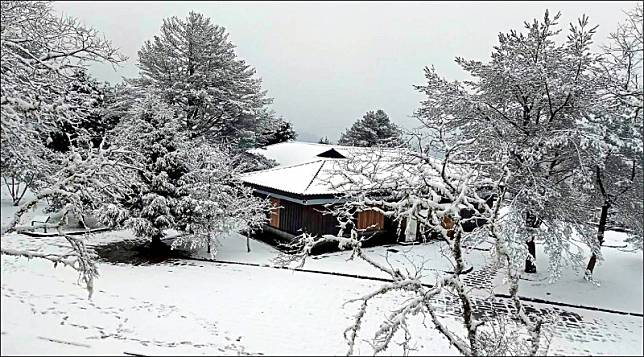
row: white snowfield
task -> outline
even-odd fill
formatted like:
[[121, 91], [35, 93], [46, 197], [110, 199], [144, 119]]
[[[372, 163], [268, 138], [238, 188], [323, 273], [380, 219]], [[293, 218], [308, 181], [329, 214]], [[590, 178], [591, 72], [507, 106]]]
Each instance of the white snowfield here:
[[[251, 240], [251, 253], [246, 252], [246, 238], [238, 235], [221, 238], [216, 260], [244, 263], [234, 264], [189, 260], [173, 260], [158, 264], [138, 266], [101, 262], [93, 296], [90, 300], [75, 271], [40, 260], [1, 256], [1, 355], [26, 354], [81, 355], [90, 354], [121, 354], [163, 355], [195, 354], [338, 355], [347, 353], [347, 345], [342, 335], [358, 308], [358, 303], [344, 304], [348, 300], [369, 293], [382, 285], [383, 281], [317, 273], [313, 271], [359, 275], [367, 277], [387, 278], [360, 261], [347, 261], [350, 252], [332, 253], [310, 258], [304, 267], [308, 272], [272, 268], [277, 251], [264, 243]], [[606, 355], [641, 355], [643, 326], [642, 311], [642, 251], [630, 252], [623, 248], [604, 247], [605, 260], [596, 267], [595, 276], [600, 285], [593, 285], [583, 280], [582, 267], [570, 269], [556, 283], [548, 284], [542, 272], [521, 283], [520, 296], [639, 314], [639, 316], [591, 310], [587, 308], [557, 307], [566, 314], [557, 327], [549, 350], [549, 354]], [[426, 282], [431, 284], [437, 271], [451, 269], [442, 254], [442, 244], [432, 243], [423, 245], [378, 247], [366, 249], [369, 254], [393, 265], [411, 267], [407, 258], [416, 263], [424, 262]], [[369, 341], [387, 313], [405, 300], [408, 296], [392, 293], [369, 304], [367, 316], [358, 336], [355, 355], [373, 354]], [[435, 330], [423, 326], [421, 315], [410, 321], [417, 355], [457, 355], [457, 351]], [[65, 243], [58, 238], [37, 238], [13, 234], [1, 240], [2, 247], [47, 251], [66, 249]], [[471, 284], [493, 262], [487, 246], [483, 245], [467, 251], [466, 262], [473, 267]], [[129, 230], [95, 234], [87, 244], [94, 245], [133, 238]], [[441, 318], [459, 333], [464, 333], [460, 319], [447, 312], [440, 312]], [[478, 286], [476, 295], [483, 301], [493, 292], [507, 292], [500, 286]], [[623, 234], [610, 231], [606, 245], [620, 246]], [[537, 266], [545, 269], [547, 258], [539, 245]], [[2, 222], [15, 210], [3, 199]], [[400, 355], [404, 350], [394, 343], [383, 355]], [[557, 306], [546, 304], [526, 303], [535, 309], [549, 309]]]

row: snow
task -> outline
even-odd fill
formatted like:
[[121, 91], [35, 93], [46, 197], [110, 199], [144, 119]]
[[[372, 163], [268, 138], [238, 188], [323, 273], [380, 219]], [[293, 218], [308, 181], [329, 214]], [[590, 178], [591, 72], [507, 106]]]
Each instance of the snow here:
[[[77, 276], [70, 270], [54, 269], [48, 263], [2, 256], [2, 331], [3, 335], [2, 354], [32, 353], [79, 354], [121, 354], [125, 352], [147, 354], [222, 354], [253, 353], [299, 355], [346, 353], [346, 346], [342, 334], [356, 306], [342, 306], [346, 300], [368, 292], [379, 285], [374, 282], [316, 274], [264, 268], [203, 262], [136, 266], [100, 264], [101, 278], [93, 299], [88, 301], [82, 288], [73, 286]], [[431, 352], [451, 355], [455, 353], [441, 337], [433, 333], [420, 335], [422, 347]], [[398, 300], [380, 302], [375, 308], [380, 311], [393, 307]], [[364, 325], [367, 331], [376, 331], [378, 319]], [[356, 352], [367, 353], [371, 348], [364, 342]], [[75, 345], [52, 342], [40, 337], [74, 343]], [[37, 289], [32, 285], [36, 278], [39, 283]]]
[[310, 162], [286, 166], [279, 166], [275, 168], [247, 173], [240, 176], [244, 182], [263, 187], [275, 189], [285, 192], [303, 195], [336, 195], [341, 193], [342, 189], [337, 186], [345, 179], [341, 172], [341, 166], [336, 164], [339, 159], [323, 159]]
[[[374, 148], [326, 144], [311, 143], [294, 141], [290, 141], [269, 145], [264, 147], [249, 150], [249, 152], [262, 155], [269, 159], [275, 160], [279, 166], [290, 166], [309, 162], [319, 160], [318, 155], [333, 149], [347, 158], [359, 154], [368, 153], [374, 151]], [[393, 149], [379, 148], [377, 150], [386, 151], [394, 151]]]
[[[1, 312], [2, 354], [64, 354], [68, 355], [137, 353], [142, 354], [202, 354], [337, 355], [346, 353], [347, 346], [342, 335], [357, 310], [357, 304], [343, 304], [348, 300], [373, 291], [382, 285], [381, 281], [315, 273], [315, 271], [349, 274], [378, 278], [389, 278], [360, 260], [348, 261], [351, 252], [336, 252], [309, 258], [302, 271], [273, 268], [278, 251], [264, 243], [250, 239], [251, 253], [247, 252], [247, 239], [237, 233], [218, 239], [216, 262], [188, 260], [171, 260], [161, 264], [136, 266], [98, 262], [99, 274], [92, 299], [78, 282], [76, 271], [40, 260], [1, 256], [2, 307]], [[608, 246], [620, 246], [626, 234], [608, 231], [603, 252], [605, 260], [596, 267], [595, 277], [601, 283], [598, 287], [583, 280], [583, 275], [565, 271], [560, 280], [552, 284], [521, 280], [520, 296], [637, 313], [642, 313], [642, 252]], [[549, 352], [556, 354], [642, 354], [642, 317], [621, 315], [579, 308], [564, 308], [582, 317], [585, 330], [566, 329], [556, 332]], [[366, 248], [365, 252], [379, 262], [406, 269], [424, 262], [425, 282], [431, 284], [440, 271], [449, 271], [453, 267], [445, 257], [445, 245], [439, 241], [425, 244], [403, 246], [397, 245]], [[368, 316], [358, 336], [355, 354], [371, 354], [371, 348], [366, 341], [372, 337], [386, 313], [406, 300], [406, 295], [390, 294], [369, 304]], [[411, 354], [454, 355], [458, 353], [434, 329], [422, 327], [421, 317], [414, 317], [410, 324], [417, 350]], [[36, 238], [11, 233], [2, 239], [2, 247], [52, 251], [66, 249], [65, 241], [52, 237]], [[465, 249], [465, 265], [474, 267], [474, 273], [493, 263], [489, 244], [483, 242], [477, 249]], [[125, 230], [96, 234], [87, 242], [89, 246], [133, 238], [132, 232]], [[2, 224], [16, 210], [4, 196], [2, 203]], [[452, 315], [440, 315], [447, 325], [458, 331], [462, 326]], [[547, 258], [539, 244], [537, 267], [546, 267]], [[384, 354], [402, 354], [400, 347], [394, 344]], [[475, 296], [485, 297], [490, 294], [484, 289], [479, 289]], [[508, 293], [498, 285], [492, 291]], [[544, 304], [529, 304], [535, 307], [552, 307]], [[228, 264], [224, 262], [248, 263], [253, 265]]]
[[[410, 179], [409, 168], [416, 164], [400, 165], [398, 161], [388, 160], [395, 149], [372, 149], [368, 152], [363, 148], [345, 147], [340, 151], [352, 158], [351, 162], [344, 159], [318, 158], [312, 161], [290, 165], [282, 165], [269, 169], [251, 172], [241, 175], [242, 181], [255, 185], [301, 195], [338, 195], [354, 188], [358, 181], [366, 184], [377, 185], [379, 180], [386, 178]], [[360, 165], [368, 165], [374, 177], [368, 178], [360, 173]], [[356, 183], [350, 183], [346, 178], [350, 178]]]
[[292, 141], [269, 145], [265, 147], [249, 150], [251, 153], [260, 154], [277, 162], [279, 166], [289, 166], [304, 163], [320, 159], [316, 156], [337, 146], [332, 145], [309, 143]]
[[[3, 182], [0, 186], [0, 217], [1, 225], [3, 226], [13, 219], [15, 213], [20, 207], [13, 205], [9, 191], [6, 185]], [[29, 224], [32, 217], [44, 215], [43, 209], [46, 205], [42, 202], [40, 202], [23, 216], [20, 223], [23, 224]], [[28, 189], [20, 202], [20, 205], [33, 198], [34, 194]]]
[[[316, 178], [321, 168], [324, 164], [326, 160], [319, 160], [311, 162], [289, 166], [280, 166], [275, 168], [253, 172], [242, 175], [242, 179], [244, 182], [268, 188], [274, 188], [286, 192], [300, 194], [311, 194], [308, 189]], [[336, 193], [331, 187], [327, 187], [327, 193]]]
[[[76, 273], [68, 269], [55, 269], [47, 262], [2, 256], [2, 354], [32, 353], [79, 354], [217, 354], [260, 353], [276, 355], [344, 354], [347, 348], [342, 335], [357, 307], [343, 302], [376, 289], [382, 282], [262, 267], [191, 261], [170, 261], [163, 264], [135, 266], [101, 263], [94, 297], [89, 301], [82, 287], [76, 285]], [[637, 343], [642, 331], [642, 318], [614, 315], [592, 311], [572, 309], [589, 320], [602, 319], [629, 328], [621, 331], [604, 331], [621, 339], [611, 344], [590, 342], [583, 345], [569, 343], [565, 334], [554, 337], [552, 350], [566, 353], [583, 347], [596, 354], [641, 353], [641, 343]], [[232, 236], [221, 240], [218, 259], [263, 263], [269, 261], [277, 252], [263, 243], [251, 241], [251, 254], [245, 251], [246, 241], [239, 236]], [[452, 355], [457, 353], [433, 330], [422, 327], [418, 318], [411, 324], [418, 350], [414, 353]], [[304, 268], [357, 273], [367, 271], [355, 263], [346, 261], [346, 251], [311, 260]], [[369, 308], [373, 315], [365, 321], [360, 337], [369, 338], [377, 328], [383, 313], [405, 300], [401, 295], [390, 295], [388, 299], [377, 299]], [[128, 231], [99, 234], [108, 240], [129, 237]], [[418, 255], [431, 252], [432, 245], [405, 247]], [[359, 338], [357, 354], [371, 353], [370, 346]], [[387, 246], [368, 249], [372, 254], [386, 252]], [[444, 317], [450, 326], [458, 327], [456, 320]], [[401, 354], [401, 350], [394, 347], [385, 354]], [[434, 256], [441, 255], [434, 249]]]
[[[553, 283], [548, 283], [548, 273], [544, 271], [548, 261], [547, 255], [543, 250], [543, 245], [537, 245], [537, 274], [527, 274], [523, 278], [533, 280], [520, 280], [519, 295], [547, 300], [572, 304], [590, 306], [613, 310], [638, 313], [643, 313], [643, 255], [641, 250], [635, 251], [612, 247], [625, 239], [627, 234], [613, 231], [607, 231], [606, 236], [606, 243], [602, 249], [603, 261], [599, 261], [594, 270], [593, 278], [599, 285], [592, 284], [584, 279], [585, 265], [564, 268], [560, 279]], [[584, 263], [587, 263], [591, 253], [587, 247], [583, 247], [585, 254]], [[507, 291], [504, 286], [498, 286], [497, 292]]]

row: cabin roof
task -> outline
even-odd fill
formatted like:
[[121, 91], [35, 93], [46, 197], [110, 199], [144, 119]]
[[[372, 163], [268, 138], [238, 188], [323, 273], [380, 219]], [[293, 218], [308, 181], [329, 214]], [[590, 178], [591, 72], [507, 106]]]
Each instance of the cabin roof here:
[[340, 193], [333, 186], [329, 180], [333, 166], [333, 159], [318, 159], [318, 160], [287, 166], [280, 166], [270, 169], [252, 172], [242, 175], [242, 180], [247, 183], [258, 186], [275, 189], [292, 194], [307, 196], [314, 195], [331, 195]]
[[[392, 149], [358, 148], [354, 147], [321, 145], [315, 144], [311, 146], [292, 143], [296, 145], [279, 145], [276, 157], [284, 153], [286, 147], [295, 152], [301, 147], [306, 147], [310, 156], [307, 161], [288, 165], [283, 164], [274, 168], [246, 173], [241, 176], [242, 181], [255, 187], [271, 189], [296, 196], [335, 196], [346, 192], [342, 188], [342, 184], [346, 183], [348, 176], [353, 180], [361, 180], [366, 179], [358, 174], [347, 169], [344, 164], [349, 159], [354, 159], [367, 163], [371, 160], [376, 160], [380, 163], [386, 162], [389, 155], [396, 151]], [[385, 168], [378, 174], [389, 175], [398, 169], [381, 164], [380, 168]], [[266, 151], [271, 154], [275, 154], [274, 148], [270, 148]], [[305, 160], [305, 156], [300, 154], [299, 160]], [[281, 163], [288, 162], [289, 157], [285, 159]], [[315, 151], [310, 149], [315, 147]]]
[[[311, 143], [293, 141], [269, 145], [265, 147], [248, 150], [250, 153], [262, 155], [269, 159], [275, 160], [279, 166], [288, 166], [311, 162], [321, 158], [340, 159], [352, 157], [357, 154], [371, 152], [373, 148]], [[390, 151], [396, 149], [378, 149]]]
[[[295, 142], [287, 142], [268, 146], [265, 148], [252, 150], [276, 161], [281, 165], [268, 169], [246, 173], [241, 176], [242, 181], [265, 193], [275, 193], [292, 200], [306, 202], [312, 199], [332, 201], [346, 193], [348, 189], [362, 187], [366, 190], [388, 190], [382, 183], [382, 179], [394, 175], [401, 180], [386, 181], [385, 185], [397, 186], [401, 182], [413, 181], [418, 172], [415, 168], [419, 164], [418, 159], [409, 150], [393, 148], [368, 148]], [[439, 179], [438, 171], [434, 169], [427, 173]], [[440, 161], [436, 160], [433, 165], [440, 169]], [[427, 176], [423, 175], [425, 181]]]

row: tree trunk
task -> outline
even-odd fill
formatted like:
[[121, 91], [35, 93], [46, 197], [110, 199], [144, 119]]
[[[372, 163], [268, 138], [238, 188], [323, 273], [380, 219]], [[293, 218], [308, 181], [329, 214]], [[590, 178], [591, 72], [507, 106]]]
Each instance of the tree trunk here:
[[17, 196], [18, 196], [20, 182], [18, 180], [18, 188], [16, 191], [16, 181], [14, 177], [12, 175], [11, 182], [12, 180], [11, 188], [11, 192], [10, 192], [14, 206], [19, 206], [19, 200]]
[[162, 240], [161, 242], [162, 235], [156, 235], [158, 236], [153, 236], [151, 242], [150, 246], [151, 250], [156, 250], [160, 249], [163, 245]]
[[453, 236], [447, 236], [454, 239], [451, 248], [456, 265], [454, 271], [458, 283], [454, 285], [457, 295], [461, 302], [463, 320], [468, 333], [468, 338], [471, 350], [473, 356], [479, 355], [478, 346], [477, 328], [475, 327], [476, 319], [475, 319], [473, 306], [465, 288], [460, 282], [458, 275], [464, 273], [465, 266], [463, 261], [461, 245], [462, 240], [461, 229], [451, 230]]
[[[534, 240], [534, 236], [531, 236], [530, 239], [526, 241], [527, 246], [529, 255], [526, 259], [524, 272], [528, 273], [536, 273], [536, 245]], [[530, 212], [526, 212], [526, 226], [531, 229], [535, 229], [539, 227], [542, 221], [535, 215]], [[530, 232], [531, 235], [533, 234]]]
[[247, 236], [247, 242], [246, 240], [247, 246], [247, 252], [249, 253], [251, 252], [250, 243], [250, 238], [251, 237]]
[[[599, 250], [604, 241], [604, 234], [606, 227], [608, 212], [610, 206], [609, 202], [604, 202], [604, 204], [602, 207], [599, 224], [597, 235], [598, 247], [597, 249]], [[586, 269], [586, 275], [588, 276], [592, 275], [597, 260], [597, 256], [595, 252], [593, 252]]]
[[536, 245], [534, 241], [534, 238], [531, 238], [527, 243], [528, 251], [531, 257], [526, 258], [525, 267], [525, 272], [528, 273], [536, 273], [536, 263], [535, 265], [536, 258]]

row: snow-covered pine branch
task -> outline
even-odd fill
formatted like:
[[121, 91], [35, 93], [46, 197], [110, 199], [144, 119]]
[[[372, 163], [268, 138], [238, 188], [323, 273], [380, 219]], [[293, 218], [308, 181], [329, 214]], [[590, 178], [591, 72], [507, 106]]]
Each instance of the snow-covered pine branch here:
[[268, 201], [252, 196], [252, 190], [241, 183], [238, 176], [244, 169], [243, 160], [238, 160], [232, 151], [222, 145], [214, 146], [199, 138], [189, 138], [189, 134], [182, 130], [180, 122], [181, 114], [173, 107], [154, 95], [148, 95], [144, 98], [135, 100], [131, 109], [115, 129], [117, 145], [137, 155], [133, 159], [141, 169], [129, 184], [134, 188], [132, 194], [101, 214], [102, 219], [114, 226], [123, 226], [132, 228], [137, 236], [150, 238], [153, 247], [159, 247], [167, 229], [174, 229], [182, 233], [172, 244], [196, 248], [210, 245], [212, 240], [233, 231], [253, 231], [268, 219], [266, 215], [270, 208]]
[[138, 61], [142, 77], [129, 81], [136, 87], [150, 93], [154, 92], [165, 102], [173, 106], [180, 118], [180, 127], [188, 133], [190, 138], [204, 138], [213, 143], [220, 143], [225, 141], [242, 146], [255, 146], [267, 121], [276, 120], [267, 108], [272, 101], [261, 87], [261, 79], [257, 78], [255, 70], [235, 53], [235, 47], [230, 41], [224, 28], [212, 23], [210, 19], [202, 14], [191, 12], [184, 20], [175, 16], [165, 19], [158, 35], [152, 40], [146, 41], [140, 51]]

